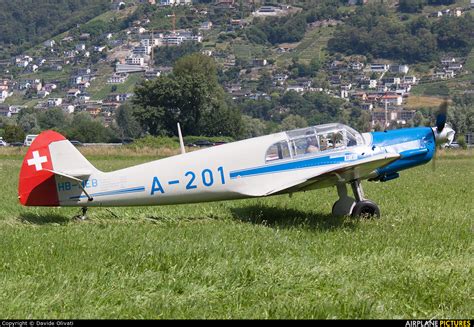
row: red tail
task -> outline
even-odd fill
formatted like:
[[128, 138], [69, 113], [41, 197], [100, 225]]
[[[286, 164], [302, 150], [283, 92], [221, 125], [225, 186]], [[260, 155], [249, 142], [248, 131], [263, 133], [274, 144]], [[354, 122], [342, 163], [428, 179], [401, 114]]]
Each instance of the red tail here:
[[20, 173], [19, 180], [18, 194], [21, 204], [28, 206], [59, 206], [59, 201], [54, 174], [44, 169], [53, 170], [53, 165], [49, 149], [49, 144], [56, 141], [66, 140], [63, 135], [53, 131], [45, 131], [36, 138], [31, 145], [23, 161]]

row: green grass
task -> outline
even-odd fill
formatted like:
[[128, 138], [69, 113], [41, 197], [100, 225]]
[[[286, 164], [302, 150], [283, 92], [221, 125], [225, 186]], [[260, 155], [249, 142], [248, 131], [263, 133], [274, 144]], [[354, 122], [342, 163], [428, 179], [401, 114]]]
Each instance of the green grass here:
[[265, 55], [264, 54], [264, 47], [260, 45], [241, 43], [236, 42], [232, 44], [232, 46], [233, 52], [236, 57], [236, 58], [244, 60], [262, 59], [266, 59]]
[[464, 68], [468, 70], [469, 72], [474, 73], [474, 49], [472, 49], [467, 58], [465, 64]]
[[[427, 165], [402, 172], [399, 179], [385, 183], [364, 183], [366, 195], [380, 205], [383, 217], [378, 220], [359, 220], [330, 217], [331, 207], [337, 196], [334, 189], [326, 189], [286, 196], [191, 205], [127, 208], [89, 209], [89, 221], [80, 223], [70, 220], [78, 209], [20, 207], [16, 197], [17, 180], [22, 152], [0, 152], [0, 177], [4, 188], [0, 194], [0, 314], [3, 319], [142, 318], [340, 318], [470, 318], [474, 315], [473, 278], [474, 153], [442, 156], [438, 161], [436, 173]], [[100, 169], [111, 170], [150, 160], [150, 157], [115, 156], [111, 159], [96, 155], [88, 158]]]
[[69, 78], [71, 71], [72, 68], [69, 66], [65, 66], [64, 70], [58, 71], [52, 71], [54, 70], [46, 71], [39, 70], [37, 71], [38, 72], [21, 75], [22, 76], [18, 79], [39, 79], [44, 80], [46, 84], [47, 83], [54, 81], [67, 82]]
[[411, 91], [411, 93], [415, 95], [438, 96], [445, 96], [448, 92], [450, 96], [463, 94], [466, 90], [471, 88], [474, 78], [474, 48], [468, 55], [464, 64], [463, 71], [461, 75], [459, 75], [452, 79], [444, 80], [435, 80], [425, 83], [415, 85]]
[[291, 63], [291, 58], [296, 57], [300, 62], [308, 64], [313, 58], [318, 58], [322, 63], [326, 55], [326, 48], [328, 42], [335, 30], [335, 27], [325, 27], [317, 28], [310, 30], [306, 33], [304, 37], [295, 49], [291, 52], [282, 54], [277, 57], [277, 62], [279, 66], [283, 66], [287, 65]]
[[[113, 73], [113, 67], [105, 66], [99, 69], [98, 76], [91, 84], [91, 87], [87, 90], [91, 95], [92, 99], [95, 100], [105, 99], [109, 94], [114, 93], [132, 93], [137, 83], [143, 80], [143, 73], [131, 73], [123, 84], [107, 84], [107, 80]], [[112, 93], [112, 85], [117, 87], [116, 91]]]

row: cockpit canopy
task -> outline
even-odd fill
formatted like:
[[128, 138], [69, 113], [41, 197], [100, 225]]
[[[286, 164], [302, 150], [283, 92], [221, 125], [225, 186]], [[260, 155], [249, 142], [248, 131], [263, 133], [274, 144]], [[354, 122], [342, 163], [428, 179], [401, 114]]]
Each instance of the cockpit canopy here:
[[363, 138], [361, 134], [355, 130], [345, 125], [336, 123], [337, 124], [326, 124], [288, 131], [286, 133], [286, 139], [276, 143], [269, 147], [266, 154], [266, 162], [271, 162], [277, 160], [287, 159], [327, 151], [336, 151], [355, 146], [364, 144]]

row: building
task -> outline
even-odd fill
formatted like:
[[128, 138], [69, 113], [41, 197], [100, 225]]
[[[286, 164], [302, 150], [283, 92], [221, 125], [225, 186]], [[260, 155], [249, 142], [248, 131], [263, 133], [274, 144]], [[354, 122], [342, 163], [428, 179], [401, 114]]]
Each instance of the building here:
[[12, 115], [10, 106], [6, 105], [0, 105], [0, 116], [7, 117], [11, 117], [11, 115]]
[[150, 70], [146, 70], [145, 74], [145, 78], [148, 79], [153, 79], [159, 77], [161, 75], [161, 71], [156, 69], [148, 69]]
[[56, 43], [54, 40], [48, 40], [44, 42], [43, 41], [43, 45], [46, 47], [53, 48]]
[[138, 55], [133, 55], [129, 57], [125, 60], [125, 64], [121, 63], [117, 63], [116, 68], [116, 73], [120, 74], [122, 73], [126, 73], [139, 72], [146, 71], [147, 67], [145, 64], [145, 59], [142, 57]]
[[203, 22], [200, 26], [199, 29], [204, 30], [211, 30], [212, 26], [213, 25], [211, 21], [205, 21], [207, 22]]
[[369, 68], [371, 72], [382, 72], [380, 73], [386, 72], [390, 69], [390, 65], [388, 64], [379, 64], [373, 63], [375, 64], [370, 64], [370, 66]]
[[139, 56], [131, 56], [127, 58], [125, 62], [128, 65], [136, 65], [143, 66], [145, 63], [144, 58]]
[[253, 66], [258, 67], [262, 67], [267, 65], [268, 63], [266, 59], [253, 59], [252, 64]]
[[151, 54], [152, 48], [149, 46], [145, 46], [141, 45], [133, 48], [133, 54], [135, 55], [142, 56]]
[[387, 77], [382, 80], [383, 82], [386, 86], [399, 85], [401, 83], [401, 79], [398, 77]]
[[414, 76], [405, 76], [403, 80], [404, 83], [407, 84], [416, 84], [417, 82], [417, 78]]
[[409, 69], [408, 65], [391, 65], [390, 68], [390, 72], [394, 73], [407, 74], [409, 70]]
[[75, 47], [76, 50], [79, 51], [85, 51], [86, 47], [85, 44], [81, 43], [82, 44], [77, 44]]
[[58, 107], [63, 103], [63, 99], [61, 98], [49, 98], [47, 102], [47, 106], [50, 107]]
[[67, 93], [67, 97], [70, 98], [74, 98], [78, 97], [78, 95], [82, 92], [78, 89], [73, 89], [75, 88], [68, 90]]
[[175, 5], [173, 6], [181, 5], [190, 5], [192, 4], [192, 0], [160, 0], [160, 5], [165, 6]]
[[449, 58], [445, 58], [441, 59], [441, 64], [447, 66], [456, 62], [456, 59], [452, 57], [447, 57]]
[[137, 72], [142, 72], [146, 71], [148, 67], [145, 65], [142, 66], [133, 64], [134, 65], [116, 63], [116, 68], [115, 70], [116, 74], [125, 74]]
[[0, 103], [3, 103], [6, 99], [8, 97], [13, 93], [11, 93], [5, 90], [1, 90], [3, 91], [0, 91]]
[[128, 78], [128, 74], [126, 73], [115, 73], [117, 74], [113, 74], [107, 81], [108, 84], [120, 84], [124, 83], [127, 79]]
[[400, 121], [400, 123], [405, 124], [409, 121], [412, 120], [415, 115], [416, 111], [414, 110], [402, 110], [398, 112], [398, 121]]
[[402, 105], [403, 98], [401, 95], [395, 94], [389, 94], [385, 95], [384, 94], [381, 98], [380, 96], [380, 102], [384, 104], [386, 103], [390, 105], [394, 105], [398, 106]]
[[261, 6], [257, 11], [253, 12], [253, 15], [256, 16], [275, 16], [280, 15], [284, 12], [283, 11], [281, 8], [272, 6]]

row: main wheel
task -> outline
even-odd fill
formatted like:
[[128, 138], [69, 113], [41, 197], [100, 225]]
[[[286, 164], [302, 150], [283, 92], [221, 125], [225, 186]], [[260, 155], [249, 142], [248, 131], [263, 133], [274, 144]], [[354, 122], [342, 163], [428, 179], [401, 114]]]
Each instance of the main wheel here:
[[336, 217], [343, 216], [347, 216], [351, 215], [352, 210], [355, 205], [355, 200], [352, 198], [348, 197], [344, 197], [337, 200], [334, 204], [332, 208], [332, 215]]
[[364, 201], [357, 202], [352, 211], [351, 217], [364, 218], [369, 218], [373, 217], [376, 218], [380, 218], [380, 211], [378, 207], [373, 201], [367, 200], [362, 200]]

